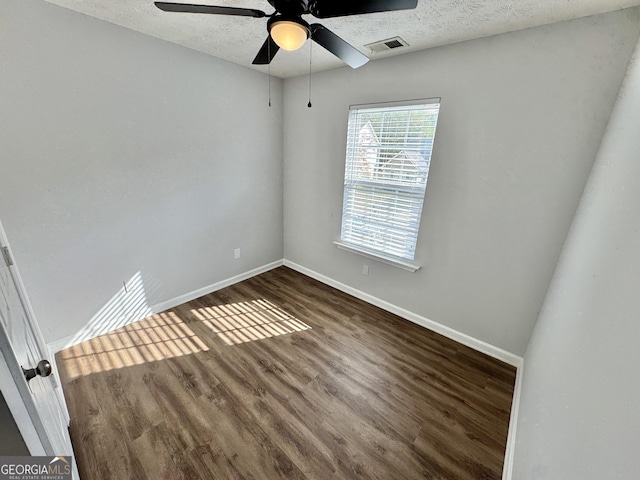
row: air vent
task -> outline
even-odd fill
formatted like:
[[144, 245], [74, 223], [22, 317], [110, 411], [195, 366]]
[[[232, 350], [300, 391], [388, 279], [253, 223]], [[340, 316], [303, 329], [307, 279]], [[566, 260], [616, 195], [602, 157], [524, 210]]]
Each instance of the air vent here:
[[384, 40], [365, 45], [373, 53], [378, 53], [385, 52], [390, 50], [405, 47], [409, 44], [400, 37], [394, 37]]

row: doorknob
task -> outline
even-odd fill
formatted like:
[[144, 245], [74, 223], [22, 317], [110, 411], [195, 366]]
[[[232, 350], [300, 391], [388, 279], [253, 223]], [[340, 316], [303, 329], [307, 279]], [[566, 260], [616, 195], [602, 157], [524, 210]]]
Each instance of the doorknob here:
[[22, 368], [23, 373], [27, 382], [28, 382], [32, 379], [38, 375], [44, 377], [49, 376], [52, 372], [52, 366], [48, 360], [41, 360], [35, 368], [27, 369]]

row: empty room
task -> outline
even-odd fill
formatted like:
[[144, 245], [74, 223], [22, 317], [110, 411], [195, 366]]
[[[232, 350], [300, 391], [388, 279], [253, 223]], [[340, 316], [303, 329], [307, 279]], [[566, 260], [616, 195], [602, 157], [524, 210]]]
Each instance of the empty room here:
[[137, 0], [3, 0], [0, 4], [0, 387], [0, 463], [41, 456], [75, 479], [464, 479], [547, 480], [637, 478], [640, 417], [638, 399], [640, 245], [640, 0], [433, 1], [223, 0], [195, 5]]

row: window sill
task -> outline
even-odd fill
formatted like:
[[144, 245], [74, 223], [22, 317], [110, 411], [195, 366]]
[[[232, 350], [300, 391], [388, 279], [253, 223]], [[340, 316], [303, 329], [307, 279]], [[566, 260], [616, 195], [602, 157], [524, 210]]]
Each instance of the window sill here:
[[377, 252], [353, 245], [341, 242], [342, 241], [334, 241], [333, 243], [339, 248], [380, 262], [394, 266], [413, 273], [420, 269], [420, 266], [409, 262], [405, 260], [389, 256], [385, 256]]

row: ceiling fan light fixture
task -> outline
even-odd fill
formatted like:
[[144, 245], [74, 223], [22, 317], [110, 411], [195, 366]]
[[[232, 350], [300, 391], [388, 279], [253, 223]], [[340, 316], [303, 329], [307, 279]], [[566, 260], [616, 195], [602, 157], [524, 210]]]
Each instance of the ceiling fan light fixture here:
[[290, 51], [294, 51], [302, 47], [310, 35], [307, 27], [294, 21], [286, 20], [278, 20], [269, 25], [269, 32], [274, 42], [282, 49]]

